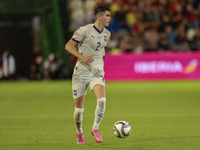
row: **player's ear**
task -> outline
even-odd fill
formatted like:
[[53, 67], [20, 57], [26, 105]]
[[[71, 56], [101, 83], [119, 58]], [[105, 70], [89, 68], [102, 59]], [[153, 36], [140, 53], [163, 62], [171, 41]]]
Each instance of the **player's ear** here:
[[101, 20], [101, 15], [99, 13], [97, 16], [97, 19]]

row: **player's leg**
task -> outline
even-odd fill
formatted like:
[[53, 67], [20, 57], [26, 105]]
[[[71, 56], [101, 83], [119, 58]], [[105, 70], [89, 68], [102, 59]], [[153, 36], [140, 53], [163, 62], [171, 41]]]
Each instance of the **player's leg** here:
[[81, 133], [83, 132], [82, 125], [83, 116], [84, 108], [84, 103], [85, 95], [82, 96], [78, 98], [74, 99], [75, 105], [74, 115], [74, 119], [76, 127], [77, 133]]
[[105, 110], [106, 106], [106, 93], [105, 86], [98, 84], [94, 86], [93, 91], [97, 99], [97, 104], [95, 112], [95, 117], [94, 124], [92, 128], [92, 130], [98, 129], [99, 126], [101, 122], [104, 115]]
[[85, 144], [85, 142], [83, 132], [82, 126], [83, 114], [82, 116], [84, 109], [84, 101], [85, 95], [82, 96], [76, 99], [74, 99], [75, 105], [74, 115], [74, 119], [76, 127], [77, 143], [80, 144]]
[[97, 86], [96, 84], [92, 90], [94, 93], [97, 99], [97, 104], [96, 108], [95, 113], [94, 123], [92, 129], [92, 134], [94, 135], [96, 142], [102, 142], [103, 140], [100, 134], [99, 133], [98, 128], [103, 118], [106, 106], [106, 93], [105, 86], [101, 85], [102, 84], [97, 84]]
[[83, 134], [82, 124], [84, 108], [84, 104], [85, 96], [87, 89], [87, 85], [83, 84], [85, 83], [78, 82], [80, 83], [72, 83], [72, 87], [74, 100], [75, 106], [74, 114], [72, 115], [74, 115], [74, 119], [76, 127], [77, 143], [80, 144], [85, 144], [85, 142]]

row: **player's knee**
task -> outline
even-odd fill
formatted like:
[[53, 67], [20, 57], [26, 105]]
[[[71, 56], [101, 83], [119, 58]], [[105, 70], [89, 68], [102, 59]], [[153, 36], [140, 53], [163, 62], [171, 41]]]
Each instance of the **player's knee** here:
[[103, 114], [105, 112], [106, 104], [106, 98], [104, 97], [102, 98], [98, 98], [97, 101], [97, 106], [101, 111]]

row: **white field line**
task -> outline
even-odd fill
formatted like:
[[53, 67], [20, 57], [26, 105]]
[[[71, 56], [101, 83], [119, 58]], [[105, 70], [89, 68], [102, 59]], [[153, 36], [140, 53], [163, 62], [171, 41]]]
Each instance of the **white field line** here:
[[[190, 117], [188, 116], [193, 117], [199, 117], [200, 115], [200, 114], [167, 114], [151, 115], [130, 115], [132, 114], [128, 115], [118, 115], [114, 114], [116, 115], [105, 115], [105, 117]], [[49, 115], [33, 116], [0, 116], [0, 119], [19, 119], [28, 118], [26, 119], [31, 118], [71, 118], [73, 117], [73, 113], [72, 115], [51, 115], [53, 116]], [[83, 117], [94, 117], [94, 115], [83, 115]]]

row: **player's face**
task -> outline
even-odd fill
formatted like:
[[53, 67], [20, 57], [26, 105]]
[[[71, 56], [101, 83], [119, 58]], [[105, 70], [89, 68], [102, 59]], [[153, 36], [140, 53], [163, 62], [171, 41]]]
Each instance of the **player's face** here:
[[110, 11], [105, 11], [104, 15], [102, 17], [102, 23], [104, 27], [107, 27], [109, 24], [111, 20], [111, 18]]

